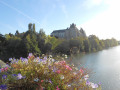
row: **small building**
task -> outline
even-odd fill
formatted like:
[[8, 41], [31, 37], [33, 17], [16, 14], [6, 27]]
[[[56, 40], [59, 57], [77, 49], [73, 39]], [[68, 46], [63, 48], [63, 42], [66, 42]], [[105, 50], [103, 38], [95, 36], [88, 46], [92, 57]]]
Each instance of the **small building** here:
[[69, 28], [60, 30], [54, 30], [51, 34], [51, 36], [54, 36], [58, 38], [70, 39], [80, 37], [86, 37], [86, 33], [85, 32], [82, 28], [79, 30], [74, 23], [72, 24], [71, 24]]

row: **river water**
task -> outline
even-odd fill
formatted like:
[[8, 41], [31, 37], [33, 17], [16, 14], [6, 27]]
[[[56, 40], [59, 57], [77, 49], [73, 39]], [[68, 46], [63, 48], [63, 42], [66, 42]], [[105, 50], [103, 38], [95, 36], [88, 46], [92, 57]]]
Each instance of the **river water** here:
[[90, 78], [89, 81], [96, 83], [97, 83], [101, 82], [102, 90], [120, 90], [120, 46], [115, 46], [117, 47], [114, 47], [100, 51], [98, 52], [86, 54], [81, 54], [74, 56], [72, 61], [79, 69], [82, 66], [87, 68], [92, 71], [92, 74], [90, 74]]

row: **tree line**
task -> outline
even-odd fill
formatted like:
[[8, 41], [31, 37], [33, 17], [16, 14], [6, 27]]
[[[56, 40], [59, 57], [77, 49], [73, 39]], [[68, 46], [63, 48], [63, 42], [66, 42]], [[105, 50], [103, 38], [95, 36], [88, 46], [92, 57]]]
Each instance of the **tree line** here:
[[48, 54], [50, 53], [55, 54], [70, 54], [71, 50], [71, 48], [75, 47], [81, 52], [93, 52], [118, 45], [118, 41], [117, 40], [113, 38], [104, 40], [103, 39], [101, 40], [96, 36], [95, 35], [91, 35], [85, 38], [81, 37], [75, 38], [69, 40], [61, 39], [53, 37], [49, 36], [51, 35], [46, 35], [43, 29], [39, 29], [41, 30], [38, 32], [35, 31], [35, 27], [34, 30], [29, 30], [25, 32], [21, 33], [17, 30], [15, 34], [10, 34], [12, 33], [6, 34], [4, 35], [0, 34], [0, 59], [6, 62], [10, 59], [8, 58], [14, 58], [27, 57], [29, 53], [34, 53], [35, 55]]

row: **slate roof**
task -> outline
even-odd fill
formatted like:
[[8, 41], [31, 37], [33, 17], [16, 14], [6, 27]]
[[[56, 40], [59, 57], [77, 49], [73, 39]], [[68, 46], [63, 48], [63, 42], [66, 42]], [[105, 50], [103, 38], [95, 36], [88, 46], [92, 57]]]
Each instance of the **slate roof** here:
[[52, 33], [60, 32], [58, 33], [62, 32], [65, 32], [66, 29], [61, 29], [63, 30], [54, 30]]

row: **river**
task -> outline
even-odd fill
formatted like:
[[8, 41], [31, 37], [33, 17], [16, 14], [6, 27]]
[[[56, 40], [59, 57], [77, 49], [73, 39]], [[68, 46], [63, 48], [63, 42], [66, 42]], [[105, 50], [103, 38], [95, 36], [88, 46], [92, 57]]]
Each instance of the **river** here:
[[87, 68], [92, 71], [92, 74], [90, 74], [90, 78], [89, 81], [96, 83], [97, 83], [101, 82], [102, 90], [120, 90], [120, 46], [115, 46], [117, 47], [114, 47], [100, 51], [94, 53], [84, 54], [81, 55], [81, 54], [74, 56], [72, 61], [79, 69], [82, 66]]

